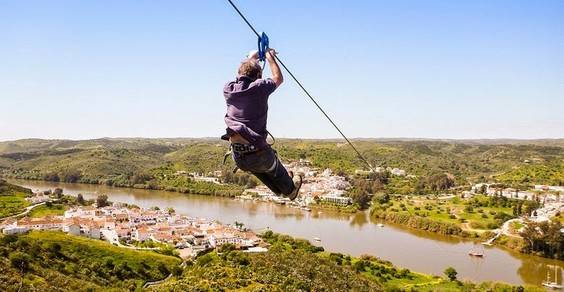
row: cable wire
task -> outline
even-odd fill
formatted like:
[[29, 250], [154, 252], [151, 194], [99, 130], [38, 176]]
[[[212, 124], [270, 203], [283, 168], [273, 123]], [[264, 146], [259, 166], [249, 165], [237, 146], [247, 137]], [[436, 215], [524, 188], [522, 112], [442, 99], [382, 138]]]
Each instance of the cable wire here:
[[[368, 166], [370, 170], [375, 171], [370, 163], [364, 157], [360, 152], [341, 130], [314, 98], [306, 89], [302, 84], [288, 68], [277, 55], [274, 55], [275, 58], [285, 70], [292, 78], [327, 119], [351, 147], [356, 153], [361, 160]], [[237, 7], [232, 0], [227, 0], [239, 15], [245, 22], [257, 37], [260, 38], [260, 34], [258, 32]]]

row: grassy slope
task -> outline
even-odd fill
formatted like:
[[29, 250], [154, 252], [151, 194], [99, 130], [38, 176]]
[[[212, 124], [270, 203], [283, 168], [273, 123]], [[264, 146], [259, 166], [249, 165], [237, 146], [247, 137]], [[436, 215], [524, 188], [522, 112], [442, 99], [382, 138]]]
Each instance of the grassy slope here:
[[[403, 291], [414, 288], [418, 291], [514, 291], [511, 286], [497, 283], [484, 283], [480, 284], [453, 282], [436, 277], [394, 267], [391, 263], [371, 257], [354, 258], [346, 255], [323, 252], [306, 241], [269, 233], [264, 239], [273, 245], [267, 253], [247, 254], [227, 249], [222, 250], [220, 254], [214, 252], [200, 257], [188, 266], [176, 277], [150, 289], [158, 291], [210, 291], [227, 290], [250, 291]], [[157, 254], [123, 249], [101, 241], [72, 236], [57, 232], [32, 232], [26, 235], [0, 237], [0, 287], [8, 291], [15, 290], [23, 284], [23, 291], [111, 291], [138, 290], [146, 280], [162, 278], [180, 262], [177, 258]], [[14, 254], [25, 254], [30, 266], [23, 271], [15, 267], [11, 259]], [[542, 291], [527, 286], [525, 291]]]
[[[163, 279], [173, 267], [179, 264], [179, 259], [150, 252], [134, 251], [116, 247], [105, 242], [67, 235], [59, 232], [32, 232], [29, 234], [16, 237], [2, 237], [0, 241], [0, 286], [8, 290], [16, 290], [23, 278], [24, 291], [35, 289], [39, 291], [51, 291], [57, 289], [61, 291], [83, 291], [90, 289], [99, 291], [116, 290], [127, 290], [139, 288], [147, 280]], [[29, 255], [30, 269], [22, 275], [19, 269], [14, 268], [9, 259], [10, 256], [19, 252]]]
[[[508, 214], [512, 214], [512, 209], [508, 207], [477, 207], [471, 212], [465, 210], [466, 204], [460, 200], [448, 200], [426, 199], [423, 197], [417, 197], [410, 199], [402, 197], [396, 198], [390, 202], [390, 207], [388, 207], [388, 211], [396, 212], [402, 214], [421, 216], [441, 222], [454, 224], [459, 226], [463, 229], [466, 229], [460, 219], [464, 219], [472, 229], [482, 229], [487, 230], [493, 228], [488, 228], [488, 224], [492, 225], [497, 223], [493, 215], [502, 212]], [[456, 214], [455, 219], [450, 216], [451, 212]], [[481, 196], [476, 196], [475, 200], [483, 197]], [[450, 208], [450, 213], [446, 212]], [[405, 206], [403, 210], [401, 206]]]
[[[257, 254], [246, 254], [234, 251], [222, 251], [221, 255], [213, 253], [201, 257], [185, 269], [182, 275], [151, 289], [155, 291], [204, 291], [221, 289], [243, 291], [404, 291], [412, 289], [416, 291], [511, 291], [514, 287], [499, 283], [486, 283], [478, 284], [447, 281], [441, 278], [409, 271], [410, 270], [396, 268], [391, 263], [367, 256], [356, 258], [340, 254], [321, 252], [306, 241], [282, 235], [270, 234], [265, 239], [273, 245], [267, 253]], [[543, 291], [533, 287], [526, 287], [526, 291]]]
[[12, 215], [17, 214], [23, 211], [29, 203], [24, 199], [31, 194], [31, 190], [9, 184], [1, 180], [0, 181], [0, 218], [6, 217]]

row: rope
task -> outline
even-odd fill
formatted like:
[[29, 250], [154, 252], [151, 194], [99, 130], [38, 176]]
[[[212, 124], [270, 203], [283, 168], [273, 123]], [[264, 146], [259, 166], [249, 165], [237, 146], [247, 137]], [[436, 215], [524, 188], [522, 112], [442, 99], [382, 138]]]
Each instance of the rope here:
[[[364, 157], [354, 145], [341, 130], [314, 98], [305, 88], [302, 84], [288, 68], [277, 55], [274, 55], [275, 58], [285, 70], [292, 78], [309, 98], [327, 119], [345, 140], [351, 147], [356, 153], [361, 160], [368, 166], [371, 171], [375, 172], [372, 166]], [[232, 0], [227, 0], [235, 10], [259, 39], [262, 37], [253, 26], [247, 19], [233, 2]]]

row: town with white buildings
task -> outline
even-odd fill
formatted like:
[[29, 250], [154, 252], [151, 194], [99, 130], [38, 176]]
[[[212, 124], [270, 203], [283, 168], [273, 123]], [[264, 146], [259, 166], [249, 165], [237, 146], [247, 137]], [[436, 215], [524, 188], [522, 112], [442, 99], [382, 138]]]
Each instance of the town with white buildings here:
[[528, 219], [537, 222], [549, 221], [552, 218], [558, 214], [564, 213], [564, 186], [558, 186], [536, 185], [531, 189], [526, 191], [522, 191], [512, 188], [502, 188], [495, 184], [479, 183], [472, 186], [471, 190], [463, 193], [464, 198], [468, 198], [479, 193], [483, 193], [489, 196], [502, 196], [510, 199], [525, 200], [536, 200], [542, 204], [540, 209], [535, 210], [534, 215]]
[[234, 244], [237, 248], [252, 252], [265, 251], [264, 244], [254, 232], [237, 227], [202, 218], [196, 218], [178, 215], [173, 212], [149, 209], [127, 208], [118, 204], [100, 208], [93, 206], [76, 207], [66, 210], [63, 216], [51, 216], [40, 218], [25, 217], [21, 219], [8, 220], [0, 225], [3, 234], [17, 234], [27, 232], [31, 230], [45, 230], [62, 231], [69, 234], [107, 241], [117, 246], [128, 248], [136, 248], [130, 243], [151, 241], [174, 246], [182, 256], [187, 257], [196, 256], [198, 252], [212, 249], [227, 243]]
[[[299, 161], [290, 163], [284, 166], [289, 170], [293, 171], [296, 174], [302, 175], [304, 180], [300, 192], [300, 196], [296, 203], [293, 203], [305, 208], [317, 200], [328, 202], [339, 205], [344, 206], [352, 204], [352, 199], [346, 195], [346, 191], [351, 187], [350, 183], [342, 176], [334, 175], [330, 169], [321, 170], [311, 167], [311, 162], [301, 159]], [[282, 204], [291, 203], [288, 199], [277, 196], [266, 187], [261, 185], [254, 188], [246, 190], [241, 198], [246, 199], [255, 199], [265, 201], [270, 201]]]

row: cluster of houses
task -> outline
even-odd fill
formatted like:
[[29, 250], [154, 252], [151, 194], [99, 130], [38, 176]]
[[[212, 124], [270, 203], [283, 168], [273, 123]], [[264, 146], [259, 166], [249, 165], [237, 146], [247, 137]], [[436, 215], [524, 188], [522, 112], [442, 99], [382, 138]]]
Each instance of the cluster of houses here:
[[[289, 170], [302, 175], [304, 179], [300, 192], [302, 204], [307, 206], [316, 200], [319, 200], [345, 206], [352, 203], [352, 199], [346, 195], [346, 191], [351, 187], [350, 183], [342, 176], [334, 175], [330, 169], [326, 169], [322, 171], [311, 167], [311, 162], [302, 159], [284, 166]], [[271, 201], [279, 203], [288, 203], [287, 199], [278, 197], [266, 187], [261, 185], [251, 189], [247, 189], [242, 197], [251, 199], [252, 195], [264, 201]]]
[[464, 198], [469, 198], [479, 193], [483, 193], [489, 196], [500, 196], [512, 199], [525, 200], [536, 200], [542, 203], [542, 207], [536, 210], [529, 219], [537, 222], [548, 221], [558, 214], [564, 213], [564, 186], [535, 185], [533, 189], [525, 191], [521, 191], [513, 188], [501, 188], [494, 184], [480, 183], [472, 186], [471, 191], [467, 191], [462, 194]]
[[41, 218], [34, 218], [26, 217], [22, 219], [5, 222], [1, 227], [4, 234], [15, 234], [22, 233], [32, 230], [56, 230], [79, 236], [83, 236], [95, 239], [104, 239], [116, 245], [123, 246], [122, 243], [135, 241], [142, 242], [149, 240], [160, 243], [172, 244], [178, 249], [190, 248], [190, 255], [228, 243], [232, 244], [241, 249], [255, 249], [263, 242], [254, 232], [228, 225], [223, 225], [218, 222], [200, 218], [196, 218], [178, 215], [173, 212], [148, 209], [132, 209], [117, 205], [100, 208], [92, 206], [72, 208], [66, 211], [63, 216], [52, 216]]
[[220, 180], [219, 179], [222, 175], [221, 171], [216, 171], [208, 173], [208, 175], [207, 176], [201, 173], [195, 172], [189, 172], [180, 170], [175, 173], [176, 176], [181, 176], [188, 177], [194, 180], [194, 181], [207, 182], [217, 184], [221, 184]]
[[478, 193], [483, 193], [490, 196], [501, 196], [513, 199], [528, 200], [537, 200], [547, 203], [564, 203], [564, 187], [558, 186], [535, 185], [533, 190], [522, 191], [512, 188], [504, 188], [498, 187], [496, 184], [480, 183], [472, 186], [471, 191], [464, 193], [465, 197], [470, 197]]
[[381, 167], [375, 167], [374, 170], [368, 170], [370, 171], [362, 170], [356, 170], [355, 173], [357, 175], [368, 175], [373, 172], [382, 173], [387, 171], [388, 172], [392, 175], [397, 176], [410, 178], [414, 178], [417, 176], [413, 175], [408, 175], [406, 171], [402, 169], [398, 168], [386, 167], [387, 168]]

